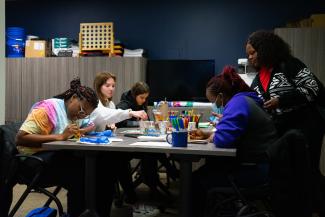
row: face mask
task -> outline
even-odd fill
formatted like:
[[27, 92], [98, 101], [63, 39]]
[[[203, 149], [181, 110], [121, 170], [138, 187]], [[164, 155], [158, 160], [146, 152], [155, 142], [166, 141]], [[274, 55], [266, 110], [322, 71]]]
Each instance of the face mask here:
[[212, 111], [218, 114], [223, 114], [224, 108], [224, 106], [222, 106], [218, 107], [214, 101], [211, 106], [212, 107]]
[[[223, 106], [218, 107], [216, 104], [217, 103], [212, 103], [211, 108], [212, 106], [212, 111], [218, 114], [223, 114], [224, 108]], [[209, 118], [211, 122], [213, 122], [217, 124], [219, 122], [219, 118], [213, 115], [212, 114]]]

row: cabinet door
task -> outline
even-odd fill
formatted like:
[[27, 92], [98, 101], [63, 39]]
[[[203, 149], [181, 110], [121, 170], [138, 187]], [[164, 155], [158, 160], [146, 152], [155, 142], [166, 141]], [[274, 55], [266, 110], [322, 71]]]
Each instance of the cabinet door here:
[[93, 57], [91, 58], [79, 58], [79, 72], [80, 78], [83, 84], [87, 85], [93, 88], [93, 82], [95, 77], [97, 73], [102, 72], [109, 72], [114, 74], [117, 79], [115, 93], [113, 97], [113, 102], [118, 103], [123, 92], [129, 90], [134, 83], [138, 81], [145, 81], [146, 58], [136, 57], [125, 58], [117, 57]]
[[55, 95], [62, 93], [68, 89], [70, 88], [70, 81], [72, 81], [75, 77], [79, 76], [79, 72], [78, 71], [79, 67], [79, 63], [78, 58], [66, 57], [57, 57], [55, 58], [45, 58], [44, 66], [46, 71], [45, 73], [48, 77], [49, 87], [49, 95], [47, 95], [47, 98], [50, 98]]
[[321, 81], [325, 84], [325, 40], [325, 28], [277, 28], [274, 32], [282, 38], [290, 45], [292, 50], [292, 54], [296, 57], [302, 60]]
[[32, 105], [36, 102], [41, 100], [50, 98], [56, 95], [61, 93], [70, 88], [70, 81], [76, 76], [76, 71], [74, 70], [76, 65], [73, 58], [25, 58], [22, 69], [22, 85], [21, 83], [22, 91], [22, 118], [25, 119]]
[[18, 121], [22, 120], [21, 112], [22, 110], [22, 104], [21, 99], [22, 101], [22, 89], [21, 85], [22, 81], [21, 77], [22, 65], [22, 58], [8, 58], [6, 62], [6, 86], [5, 113], [5, 121], [10, 122]]
[[111, 58], [105, 57], [74, 58], [70, 57], [54, 57], [52, 58], [7, 58], [6, 63], [6, 121], [20, 121], [25, 119], [31, 107], [35, 102], [52, 97], [65, 91], [70, 88], [70, 81], [75, 77], [79, 76], [83, 85], [93, 87], [93, 81], [97, 73], [104, 71], [114, 73], [117, 77], [116, 90], [113, 101], [118, 102], [122, 93], [130, 88], [136, 81], [145, 81], [145, 73], [146, 59], [142, 58], [129, 58], [115, 57]]
[[146, 81], [146, 64], [147, 62], [145, 58], [131, 57], [124, 57], [120, 63], [117, 59], [112, 59], [112, 70], [116, 69], [117, 73], [117, 84], [116, 91], [114, 97], [114, 102], [117, 103], [120, 101], [121, 96], [124, 92], [130, 90], [134, 83], [135, 83], [139, 81]]

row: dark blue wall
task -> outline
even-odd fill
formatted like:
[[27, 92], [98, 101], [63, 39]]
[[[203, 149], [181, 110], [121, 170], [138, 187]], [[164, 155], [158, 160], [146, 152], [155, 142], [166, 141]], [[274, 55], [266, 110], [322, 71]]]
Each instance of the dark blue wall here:
[[243, 1], [228, 0], [174, 1], [170, 0], [160, 1], [122, 1], [100, 0], [87, 1], [83, 0], [57, 1], [44, 0], [40, 2], [36, 1], [6, 1], [6, 26], [21, 26], [26, 28], [27, 33], [47, 38], [58, 37], [68, 37], [78, 39], [79, 23], [86, 22], [114, 22], [115, 37], [123, 42], [129, 49], [142, 48], [147, 49], [148, 57], [154, 59], [215, 59], [217, 72], [226, 64], [236, 64], [238, 58], [245, 57], [244, 43], [249, 33], [258, 29], [271, 29], [284, 26], [286, 22], [307, 17], [314, 13], [325, 12], [325, 4], [322, 0], [312, 1], [282, 1], [278, 0], [274, 1], [259, 0]]

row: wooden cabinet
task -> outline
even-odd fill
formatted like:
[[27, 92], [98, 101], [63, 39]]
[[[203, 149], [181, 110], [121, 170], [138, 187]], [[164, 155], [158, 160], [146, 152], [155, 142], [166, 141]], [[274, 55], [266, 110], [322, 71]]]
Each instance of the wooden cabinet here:
[[24, 120], [28, 114], [29, 110], [34, 103], [42, 99], [46, 99], [63, 92], [69, 88], [70, 82], [74, 77], [79, 76], [83, 85], [93, 87], [93, 81], [97, 73], [104, 71], [114, 73], [117, 78], [116, 90], [113, 99], [115, 103], [119, 102], [121, 94], [125, 91], [131, 88], [132, 84], [138, 81], [145, 81], [146, 59], [141, 57], [89, 57], [87, 58], [57, 57], [51, 58], [6, 58], [6, 115], [5, 120], [9, 122]]
[[276, 34], [277, 34], [287, 42], [291, 47], [293, 55], [303, 61], [320, 80], [325, 84], [325, 28], [278, 28], [274, 30]]

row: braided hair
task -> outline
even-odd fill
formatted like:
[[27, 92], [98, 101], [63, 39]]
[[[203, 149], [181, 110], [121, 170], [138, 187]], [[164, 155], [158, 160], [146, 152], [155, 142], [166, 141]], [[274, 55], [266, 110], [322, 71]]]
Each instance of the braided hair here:
[[223, 69], [222, 73], [211, 78], [208, 83], [206, 87], [206, 90], [212, 94], [215, 95], [222, 93], [228, 96], [229, 97], [231, 97], [240, 92], [251, 92], [253, 91], [241, 78], [236, 71], [234, 67], [230, 66], [225, 66]]
[[98, 98], [94, 90], [88, 87], [84, 86], [81, 85], [80, 79], [81, 78], [77, 77], [70, 82], [70, 89], [61, 94], [54, 96], [54, 98], [64, 99], [64, 101], [68, 100], [69, 99], [74, 95], [76, 95], [80, 100], [84, 99], [94, 108], [96, 108], [98, 105]]

